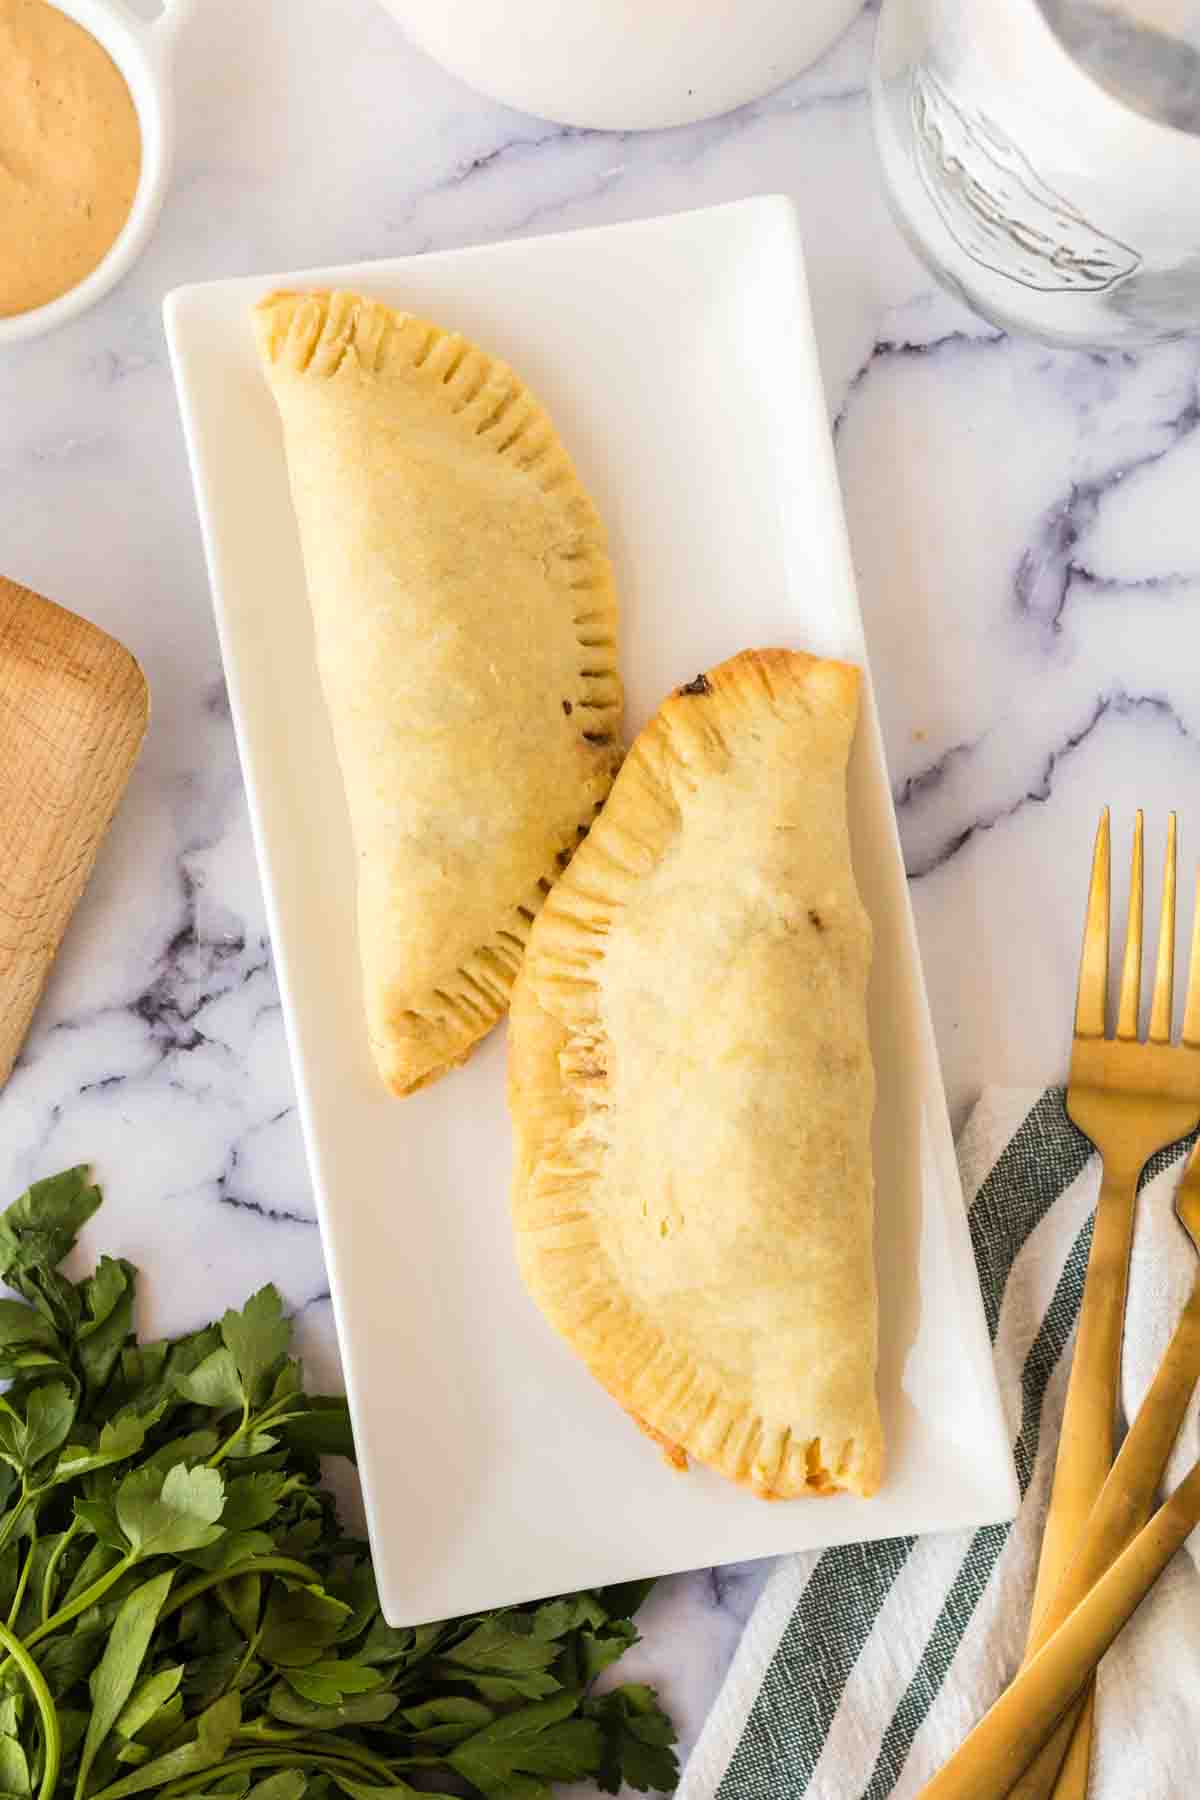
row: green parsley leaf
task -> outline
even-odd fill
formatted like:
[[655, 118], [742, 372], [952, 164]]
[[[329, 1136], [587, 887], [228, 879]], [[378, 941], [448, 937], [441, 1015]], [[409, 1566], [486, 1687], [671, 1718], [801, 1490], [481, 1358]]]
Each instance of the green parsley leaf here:
[[300, 1668], [320, 1661], [322, 1652], [335, 1642], [350, 1609], [318, 1588], [309, 1584], [291, 1587], [276, 1582], [272, 1587], [258, 1648], [264, 1660], [282, 1668]]
[[229, 1532], [244, 1532], [269, 1523], [276, 1516], [287, 1482], [286, 1475], [273, 1472], [262, 1472], [236, 1476], [226, 1482], [226, 1494], [222, 1522]]
[[104, 1628], [81, 1629], [77, 1627], [72, 1633], [53, 1637], [36, 1652], [43, 1677], [56, 1700], [62, 1701], [75, 1690], [83, 1689], [82, 1698], [87, 1698], [85, 1684], [92, 1668], [103, 1653], [108, 1634]]
[[214, 1767], [226, 1754], [241, 1722], [241, 1697], [235, 1693], [221, 1697], [195, 1720], [195, 1735], [186, 1743], [147, 1763], [130, 1775], [103, 1790], [104, 1800], [125, 1800], [125, 1796], [144, 1791]]
[[232, 1355], [243, 1387], [252, 1405], [256, 1405], [264, 1398], [280, 1361], [286, 1357], [291, 1337], [291, 1325], [284, 1316], [281, 1297], [273, 1285], [269, 1283], [252, 1296], [240, 1313], [233, 1310], [227, 1311], [221, 1322], [221, 1335], [225, 1345]]
[[171, 1437], [142, 1462], [141, 1468], [156, 1468], [163, 1476], [177, 1463], [194, 1464], [207, 1461], [214, 1453], [220, 1440], [216, 1432], [208, 1428], [201, 1428], [182, 1435]]
[[638, 1684], [626, 1684], [599, 1698], [584, 1701], [583, 1713], [598, 1724], [604, 1736], [604, 1749], [596, 1779], [603, 1791], [616, 1795], [624, 1783], [638, 1791], [673, 1791], [678, 1778], [678, 1766], [672, 1747], [676, 1741], [676, 1731], [658, 1703], [654, 1689]]
[[449, 1723], [467, 1726], [474, 1730], [490, 1722], [493, 1716], [492, 1710], [480, 1702], [464, 1696], [445, 1695], [415, 1706], [406, 1707], [402, 1715], [406, 1723], [419, 1733], [423, 1733], [437, 1726]]
[[82, 1165], [35, 1183], [0, 1216], [0, 1278], [14, 1287], [23, 1275], [56, 1269], [74, 1247], [80, 1230], [101, 1204], [100, 1190], [89, 1182], [90, 1170]]
[[564, 1694], [506, 1715], [490, 1723], [447, 1754], [447, 1763], [491, 1800], [530, 1800], [546, 1780], [576, 1780], [595, 1769], [603, 1744], [598, 1726], [592, 1721], [576, 1717], [577, 1698]]
[[128, 1548], [125, 1536], [118, 1522], [115, 1507], [105, 1498], [76, 1498], [74, 1502], [74, 1513], [79, 1522], [96, 1536], [103, 1548], [124, 1553]]
[[284, 1770], [258, 1783], [249, 1790], [247, 1800], [301, 1800], [305, 1794], [307, 1783], [305, 1773], [300, 1770]]
[[29, 1392], [26, 1403], [27, 1464], [32, 1468], [59, 1449], [66, 1440], [75, 1418], [77, 1407], [75, 1397], [65, 1384], [57, 1382], [36, 1387]]
[[141, 1585], [126, 1597], [115, 1620], [104, 1655], [91, 1674], [89, 1688], [93, 1707], [84, 1743], [76, 1783], [78, 1793], [84, 1793], [94, 1757], [132, 1694], [162, 1606], [172, 1583], [174, 1572], [170, 1570]]
[[42, 1315], [24, 1301], [0, 1297], [0, 1357], [15, 1349], [36, 1346], [48, 1349], [57, 1349], [60, 1344], [55, 1329]]
[[134, 1690], [115, 1721], [114, 1730], [125, 1738], [135, 1738], [172, 1698], [178, 1689], [184, 1672], [182, 1664], [173, 1664], [165, 1667], [142, 1680]]
[[40, 1462], [59, 1448], [69, 1433], [76, 1414], [76, 1398], [64, 1383], [54, 1382], [34, 1387], [24, 1397], [24, 1418], [7, 1399], [0, 1399], [0, 1455], [16, 1469], [31, 1473]]
[[177, 1734], [182, 1724], [184, 1713], [184, 1704], [182, 1695], [178, 1691], [164, 1703], [156, 1714], [142, 1726], [138, 1735], [139, 1742], [153, 1749], [160, 1749], [171, 1741]]
[[342, 1396], [304, 1396], [304, 1409], [289, 1416], [276, 1427], [280, 1440], [293, 1451], [318, 1456], [339, 1456], [355, 1462], [356, 1456], [348, 1408]]
[[246, 1401], [246, 1395], [234, 1356], [228, 1348], [223, 1346], [215, 1350], [193, 1369], [179, 1375], [176, 1381], [178, 1391], [192, 1402], [219, 1412], [241, 1410]]
[[0, 1790], [13, 1796], [24, 1796], [31, 1793], [31, 1781], [28, 1763], [25, 1752], [18, 1740], [11, 1736], [0, 1736]]
[[164, 1476], [154, 1467], [135, 1470], [124, 1478], [117, 1491], [115, 1507], [117, 1521], [130, 1546], [139, 1557], [168, 1554], [175, 1555], [214, 1542], [222, 1530], [218, 1524], [224, 1504], [224, 1484], [218, 1471], [201, 1466], [192, 1468], [178, 1462]]
[[484, 1619], [461, 1643], [444, 1653], [444, 1660], [466, 1670], [500, 1673], [520, 1673], [547, 1670], [556, 1658], [555, 1645], [533, 1631], [532, 1622], [518, 1614], [498, 1613]]
[[261, 1614], [263, 1577], [253, 1574], [246, 1574], [220, 1582], [214, 1590], [217, 1599], [229, 1614], [246, 1640], [254, 1637]]
[[98, 1394], [105, 1386], [132, 1330], [135, 1271], [130, 1263], [103, 1256], [93, 1275], [83, 1285], [82, 1293], [85, 1318], [77, 1333], [76, 1344], [78, 1358], [88, 1394]]
[[655, 1585], [654, 1577], [608, 1586], [597, 1591], [596, 1596], [603, 1605], [610, 1617], [634, 1617]]
[[336, 1705], [318, 1706], [302, 1699], [287, 1682], [281, 1681], [272, 1690], [268, 1704], [270, 1714], [284, 1723], [304, 1727], [307, 1731], [335, 1730], [343, 1726], [379, 1724], [393, 1716], [400, 1703], [398, 1697], [382, 1689], [372, 1693], [343, 1697]]

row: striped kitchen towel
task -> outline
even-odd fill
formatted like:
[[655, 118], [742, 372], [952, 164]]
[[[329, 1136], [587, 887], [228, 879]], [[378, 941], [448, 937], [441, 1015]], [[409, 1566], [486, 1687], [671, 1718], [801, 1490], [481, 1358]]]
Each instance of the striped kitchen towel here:
[[[788, 1558], [773, 1574], [747, 1626], [729, 1675], [684, 1774], [679, 1800], [907, 1800], [936, 1772], [1017, 1669], [1025, 1636], [1098, 1187], [1098, 1161], [1066, 1116], [1062, 1091], [996, 1090], [984, 1094], [959, 1143], [959, 1156], [981, 1286], [1024, 1499], [1016, 1522], [968, 1533], [880, 1541]], [[1182, 1800], [1200, 1795], [1200, 1551], [1194, 1538], [1112, 1649], [1101, 1670], [1101, 1723], [1093, 1775], [1092, 1800]], [[1124, 1405], [1131, 1411], [1141, 1398], [1195, 1274], [1195, 1259], [1170, 1211], [1182, 1153], [1178, 1146], [1151, 1163], [1139, 1210], [1126, 1338]], [[1200, 1431], [1194, 1406], [1175, 1453], [1171, 1482], [1200, 1454]]]

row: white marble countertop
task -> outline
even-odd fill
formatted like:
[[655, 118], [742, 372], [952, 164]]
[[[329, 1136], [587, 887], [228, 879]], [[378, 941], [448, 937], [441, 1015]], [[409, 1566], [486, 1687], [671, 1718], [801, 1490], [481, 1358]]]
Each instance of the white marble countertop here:
[[[145, 751], [16, 1072], [0, 1098], [0, 1197], [72, 1161], [92, 1160], [109, 1193], [102, 1238], [147, 1271], [146, 1328], [184, 1329], [273, 1277], [302, 1315], [303, 1341], [321, 1380], [336, 1380], [336, 1349], [191, 492], [159, 316], [163, 292], [190, 279], [396, 254], [653, 214], [774, 190], [793, 195], [805, 234], [821, 354], [941, 1056], [956, 1123], [982, 1084], [1063, 1077], [1088, 845], [1101, 802], [1112, 801], [1123, 831], [1136, 803], [1146, 807], [1156, 853], [1171, 804], [1198, 830], [1200, 598], [1200, 341], [1137, 356], [1055, 353], [1003, 337], [940, 297], [892, 228], [879, 187], [865, 96], [872, 7], [820, 65], [782, 91], [725, 119], [658, 135], [586, 134], [520, 116], [474, 96], [412, 49], [375, 0], [203, 0], [180, 41], [178, 167], [160, 229], [138, 269], [97, 309], [50, 338], [0, 353], [0, 561], [5, 573], [89, 616], [133, 647], [149, 676], [155, 713]], [[639, 1665], [662, 1685], [689, 1741], [709, 1704], [759, 1580], [746, 1568], [673, 1579], [649, 1603]]]

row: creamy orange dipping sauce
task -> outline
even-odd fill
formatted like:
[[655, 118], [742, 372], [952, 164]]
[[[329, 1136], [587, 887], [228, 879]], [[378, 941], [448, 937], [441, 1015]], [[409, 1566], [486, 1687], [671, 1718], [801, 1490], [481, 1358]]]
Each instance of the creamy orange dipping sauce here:
[[141, 137], [136, 111], [127, 83], [104, 48], [87, 32], [43, 0], [0, 0], [0, 316], [12, 316], [40, 306], [76, 286], [102, 259], [122, 229], [133, 203], [141, 167]]

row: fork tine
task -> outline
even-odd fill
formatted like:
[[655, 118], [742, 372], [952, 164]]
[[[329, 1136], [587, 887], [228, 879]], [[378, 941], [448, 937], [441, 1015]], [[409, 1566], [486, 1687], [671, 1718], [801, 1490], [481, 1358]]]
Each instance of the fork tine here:
[[1075, 1020], [1075, 1034], [1080, 1037], [1101, 1038], [1105, 1035], [1109, 952], [1110, 870], [1110, 809], [1104, 807], [1096, 835], [1080, 969]]
[[1127, 932], [1121, 978], [1116, 1036], [1119, 1040], [1137, 1041], [1138, 1033], [1143, 934], [1143, 877], [1144, 819], [1142, 809], [1136, 811], [1129, 892]]
[[1194, 1047], [1200, 1047], [1200, 873], [1198, 873], [1197, 894], [1194, 909], [1187, 996], [1182, 1035], [1183, 1042]]
[[1176, 816], [1174, 812], [1169, 815], [1167, 850], [1164, 871], [1157, 959], [1148, 1036], [1150, 1042], [1170, 1043], [1172, 1023], [1174, 967], [1177, 829]]

